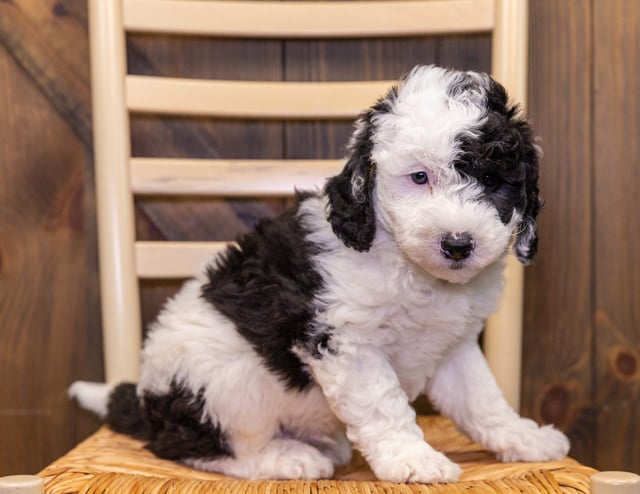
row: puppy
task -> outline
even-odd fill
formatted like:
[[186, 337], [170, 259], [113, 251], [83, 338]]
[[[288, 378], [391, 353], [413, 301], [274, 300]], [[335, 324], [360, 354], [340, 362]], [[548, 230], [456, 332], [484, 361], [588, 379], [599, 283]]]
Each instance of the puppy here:
[[112, 385], [76, 382], [69, 392], [85, 407], [101, 414], [115, 430], [141, 437], [155, 454], [202, 469], [244, 478], [303, 479], [332, 477], [334, 467], [350, 462], [352, 445], [362, 453], [378, 479], [397, 482], [448, 482], [457, 480], [461, 469], [425, 441], [409, 403], [422, 393], [471, 437], [506, 461], [544, 461], [565, 457], [570, 443], [558, 430], [522, 418], [505, 402], [477, 343], [485, 319], [495, 310], [501, 289], [504, 258], [512, 246], [518, 259], [527, 264], [536, 252], [536, 217], [541, 204], [538, 194], [538, 150], [530, 126], [508, 100], [504, 88], [487, 75], [419, 65], [357, 120], [342, 173], [329, 179], [321, 192], [300, 193], [293, 208], [275, 219], [266, 220], [215, 259], [165, 305], [144, 342], [139, 383]]

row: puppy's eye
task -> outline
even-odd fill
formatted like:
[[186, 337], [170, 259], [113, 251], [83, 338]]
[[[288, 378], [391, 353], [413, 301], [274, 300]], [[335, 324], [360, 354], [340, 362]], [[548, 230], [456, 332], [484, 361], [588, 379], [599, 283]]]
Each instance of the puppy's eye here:
[[428, 177], [427, 173], [423, 171], [418, 171], [420, 172], [415, 172], [411, 174], [411, 178], [414, 183], [419, 185], [423, 185], [428, 183]]
[[499, 186], [502, 182], [501, 178], [498, 176], [494, 174], [486, 174], [482, 176], [480, 180], [485, 187], [490, 188], [495, 188]]

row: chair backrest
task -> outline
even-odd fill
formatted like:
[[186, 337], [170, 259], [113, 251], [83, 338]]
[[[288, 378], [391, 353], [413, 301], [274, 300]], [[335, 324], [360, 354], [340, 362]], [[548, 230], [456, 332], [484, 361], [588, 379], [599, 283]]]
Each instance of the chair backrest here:
[[[127, 74], [125, 35], [129, 32], [166, 33], [218, 37], [297, 39], [408, 37], [453, 33], [492, 32], [492, 74], [507, 87], [512, 97], [524, 104], [526, 93], [527, 0], [419, 0], [302, 2], [205, 0], [89, 0], [89, 16], [93, 96], [94, 146], [106, 381], [137, 380], [141, 337], [139, 278], [182, 278], [193, 274], [207, 256], [224, 245], [216, 242], [145, 242], [135, 240], [134, 196], [139, 195], [280, 196], [292, 194], [295, 187], [302, 189], [319, 185], [342, 167], [338, 160], [212, 160], [133, 158], [130, 149], [130, 113], [145, 113], [257, 119], [353, 119], [385, 92], [393, 82], [379, 81], [331, 82], [267, 82], [208, 80], [153, 77]], [[519, 406], [522, 302], [522, 269], [510, 260], [507, 276], [507, 293], [499, 313], [488, 321], [485, 342], [486, 355], [510, 403]]]

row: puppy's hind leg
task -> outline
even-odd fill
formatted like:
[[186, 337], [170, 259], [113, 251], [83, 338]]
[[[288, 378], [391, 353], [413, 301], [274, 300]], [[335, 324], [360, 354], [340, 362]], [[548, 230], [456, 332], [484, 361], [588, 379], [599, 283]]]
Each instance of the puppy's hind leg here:
[[350, 442], [342, 430], [336, 430], [336, 431], [318, 438], [310, 438], [307, 442], [318, 449], [333, 462], [335, 466], [340, 467], [349, 464], [352, 458], [352, 447]]
[[186, 463], [198, 469], [223, 473], [232, 476], [251, 479], [319, 479], [332, 477], [334, 469], [332, 461], [313, 446], [292, 438], [281, 438], [275, 437], [261, 447], [257, 448], [248, 444], [238, 444], [237, 437], [234, 441], [234, 456], [211, 460], [190, 460]]
[[[189, 458], [186, 463], [197, 469], [217, 472], [236, 477], [250, 479], [319, 479], [332, 477], [334, 469], [331, 454], [323, 449], [323, 444], [315, 444], [312, 439], [318, 435], [329, 434], [330, 430], [309, 434], [299, 433], [292, 427], [290, 411], [296, 404], [300, 408], [306, 408], [299, 402], [300, 396], [303, 400], [309, 398], [310, 393], [292, 396], [287, 394], [278, 383], [270, 385], [268, 380], [250, 380], [246, 383], [244, 396], [254, 398], [246, 400], [239, 406], [218, 407], [230, 454], [213, 458], [205, 455]], [[228, 396], [232, 393], [228, 391], [221, 396]]]

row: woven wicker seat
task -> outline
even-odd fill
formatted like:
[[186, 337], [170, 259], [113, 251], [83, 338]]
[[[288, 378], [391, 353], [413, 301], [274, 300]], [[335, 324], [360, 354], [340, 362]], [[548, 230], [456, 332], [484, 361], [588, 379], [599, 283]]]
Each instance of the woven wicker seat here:
[[318, 481], [249, 481], [234, 479], [217, 474], [198, 471], [157, 457], [145, 449], [141, 442], [116, 433], [105, 427], [42, 471], [40, 475], [44, 477], [47, 493], [147, 492], [159, 493], [180, 492], [195, 493], [274, 494], [373, 494], [490, 493], [523, 492], [555, 493], [566, 492], [589, 493], [589, 478], [595, 471], [569, 458], [559, 461], [540, 463], [501, 463], [490, 453], [458, 432], [452, 422], [440, 416], [419, 417], [419, 421], [429, 442], [463, 467], [463, 473], [460, 481], [453, 484], [430, 485], [414, 484], [397, 484], [377, 481], [362, 459], [356, 456], [350, 465], [337, 471], [334, 479]]
[[[526, 0], [402, 0], [366, 2], [303, 2], [168, 0], [89, 0], [94, 108], [95, 157], [98, 204], [105, 368], [107, 382], [136, 381], [141, 337], [138, 278], [187, 278], [218, 245], [212, 243], [142, 242], [135, 239], [133, 196], [139, 194], [255, 196], [291, 194], [295, 187], [318, 185], [342, 163], [328, 160], [168, 160], [130, 157], [129, 112], [204, 115], [224, 118], [307, 119], [354, 119], [361, 110], [371, 105], [390, 86], [388, 82], [328, 83], [267, 83], [189, 80], [127, 75], [125, 57], [126, 31], [262, 38], [330, 38], [408, 36], [469, 32], [493, 32], [493, 75], [503, 83], [515, 99], [524, 101], [526, 72]], [[377, 481], [362, 459], [357, 456], [349, 466], [338, 470], [334, 479], [315, 481], [245, 481], [199, 471], [155, 457], [140, 442], [103, 428], [38, 474], [45, 479], [47, 493], [140, 492], [331, 494], [418, 493], [589, 492], [589, 477], [594, 471], [570, 459], [546, 463], [500, 463], [492, 454], [459, 433], [449, 420], [438, 416], [418, 418], [428, 442], [464, 467], [460, 482], [439, 485], [397, 484]], [[518, 408], [520, 388], [520, 343], [522, 299], [522, 272], [511, 263], [507, 281], [507, 302], [502, 304], [501, 312], [488, 323], [485, 345], [488, 360], [510, 404]], [[283, 21], [294, 19], [292, 25], [286, 28]]]

